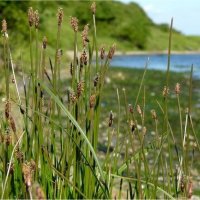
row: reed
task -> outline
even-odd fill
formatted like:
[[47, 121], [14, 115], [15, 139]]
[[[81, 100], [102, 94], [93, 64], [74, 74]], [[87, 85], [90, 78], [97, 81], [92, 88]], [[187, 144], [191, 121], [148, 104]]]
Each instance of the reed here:
[[[48, 45], [46, 36], [40, 39], [39, 13], [32, 8], [28, 9], [28, 21], [30, 37], [30, 56], [29, 71], [26, 75], [23, 69], [23, 80], [17, 79], [20, 75], [15, 71], [10, 48], [13, 42], [9, 40], [6, 20], [2, 20], [3, 46], [3, 58], [5, 85], [4, 93], [5, 99], [5, 115], [0, 118], [0, 178], [2, 185], [0, 189], [1, 199], [17, 198], [44, 199], [82, 199], [108, 199], [113, 198], [148, 199], [167, 198], [171, 199], [182, 198], [192, 198], [193, 177], [191, 172], [194, 168], [195, 151], [199, 151], [200, 147], [192, 117], [192, 102], [193, 86], [192, 69], [189, 83], [188, 102], [188, 107], [184, 109], [181, 103], [182, 96], [179, 82], [176, 84], [174, 92], [176, 101], [171, 98], [169, 89], [172, 84], [170, 78], [170, 59], [172, 36], [172, 19], [169, 34], [168, 60], [165, 83], [161, 83], [163, 88], [162, 102], [155, 97], [155, 107], [148, 113], [149, 102], [146, 97], [149, 92], [145, 80], [148, 73], [148, 60], [145, 66], [135, 97], [131, 103], [125, 87], [122, 91], [116, 87], [116, 112], [107, 110], [108, 119], [102, 119], [102, 101], [110, 64], [115, 52], [116, 45], [111, 46], [106, 53], [107, 48], [103, 44], [99, 49], [98, 42], [98, 34], [96, 24], [96, 14], [98, 10], [94, 2], [91, 7], [91, 17], [93, 25], [92, 29], [86, 24], [81, 33], [79, 29], [78, 18], [71, 17], [70, 22], [74, 35], [74, 42], [73, 57], [70, 61], [71, 65], [66, 69], [61, 69], [62, 59], [61, 40], [62, 26], [67, 26], [63, 22], [64, 10], [59, 8], [57, 14], [57, 31], [54, 64], [52, 64], [51, 57], [48, 61]], [[178, 132], [174, 129], [170, 120], [170, 100], [178, 107], [175, 111], [179, 117]], [[99, 140], [104, 131], [107, 135], [106, 150], [101, 157], [99, 150]], [[65, 77], [66, 71], [70, 72], [70, 78], [63, 79], [62, 73]], [[14, 87], [11, 86], [10, 75], [14, 76]], [[105, 129], [99, 128], [102, 123], [107, 124]], [[82, 45], [78, 45], [80, 35], [82, 40]], [[155, 132], [154, 136], [150, 137], [151, 130]], [[191, 135], [193, 139], [193, 146], [191, 146]], [[151, 126], [146, 122], [151, 119]], [[187, 110], [183, 114], [183, 109]]]

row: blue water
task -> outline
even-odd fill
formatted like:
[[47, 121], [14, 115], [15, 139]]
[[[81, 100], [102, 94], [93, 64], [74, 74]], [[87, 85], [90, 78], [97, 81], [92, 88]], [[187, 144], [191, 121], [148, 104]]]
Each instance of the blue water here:
[[[167, 68], [167, 59], [168, 59], [166, 54], [155, 54], [153, 55], [126, 55], [114, 56], [114, 57], [111, 63], [111, 66], [127, 67], [132, 68], [144, 68], [145, 65], [149, 58], [148, 67], [148, 69], [162, 70], [166, 70]], [[194, 77], [200, 79], [200, 54], [175, 54], [171, 55], [171, 60], [170, 69], [171, 71], [182, 72], [188, 72], [191, 70], [191, 66], [193, 63], [194, 71]]]

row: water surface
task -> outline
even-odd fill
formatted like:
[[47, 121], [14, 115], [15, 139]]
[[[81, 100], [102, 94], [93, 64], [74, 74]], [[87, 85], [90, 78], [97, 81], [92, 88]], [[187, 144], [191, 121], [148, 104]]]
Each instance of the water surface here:
[[[149, 69], [162, 70], [166, 70], [167, 68], [167, 59], [168, 59], [166, 54], [154, 54], [152, 55], [124, 55], [114, 56], [114, 57], [111, 63], [111, 66], [125, 67], [134, 68], [144, 68], [145, 65], [149, 58], [148, 67]], [[190, 72], [192, 64], [194, 67], [194, 77], [200, 79], [200, 54], [172, 54], [171, 56], [170, 69], [171, 71], [182, 72]]]

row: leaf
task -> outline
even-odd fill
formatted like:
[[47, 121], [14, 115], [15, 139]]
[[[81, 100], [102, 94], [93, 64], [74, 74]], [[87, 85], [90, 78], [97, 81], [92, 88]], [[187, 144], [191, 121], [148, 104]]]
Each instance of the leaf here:
[[75, 119], [67, 109], [56, 95], [48, 88], [45, 84], [38, 80], [38, 82], [42, 87], [51, 97], [59, 107], [60, 107], [63, 112], [69, 119], [77, 129], [80, 133], [82, 137], [85, 141], [89, 148], [93, 156], [99, 170], [99, 171], [101, 178], [105, 184], [105, 179], [102, 168], [101, 167], [98, 159], [93, 147], [87, 137], [83, 130], [79, 125], [77, 121]]

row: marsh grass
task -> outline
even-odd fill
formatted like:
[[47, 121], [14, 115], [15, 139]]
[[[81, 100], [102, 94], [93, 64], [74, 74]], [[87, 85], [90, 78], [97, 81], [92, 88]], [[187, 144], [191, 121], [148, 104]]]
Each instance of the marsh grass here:
[[[145, 81], [148, 65], [147, 63], [132, 106], [129, 101], [127, 91], [123, 89], [122, 98], [118, 89], [112, 91], [116, 94], [116, 114], [110, 112], [109, 120], [101, 118], [102, 102], [108, 69], [115, 51], [115, 45], [111, 46], [106, 56], [103, 46], [98, 53], [97, 34], [95, 17], [96, 9], [94, 2], [91, 8], [91, 15], [93, 20], [92, 37], [88, 34], [89, 28], [85, 26], [82, 36], [82, 49], [78, 49], [77, 43], [79, 35], [78, 19], [71, 17], [71, 25], [74, 32], [74, 55], [70, 66], [67, 70], [71, 72], [71, 76], [69, 80], [63, 83], [62, 76], [63, 70], [61, 69], [62, 55], [60, 40], [64, 17], [63, 10], [59, 7], [57, 16], [58, 24], [54, 62], [48, 57], [46, 50], [48, 43], [46, 37], [40, 42], [39, 33], [39, 13], [30, 8], [28, 12], [30, 35], [30, 55], [29, 74], [22, 74], [22, 81], [17, 80], [10, 50], [8, 31], [3, 20], [2, 32], [3, 36], [3, 51], [5, 79], [5, 116], [1, 117], [0, 172], [1, 187], [0, 189], [1, 199], [8, 198], [52, 199], [59, 198], [79, 199], [84, 198], [129, 198], [146, 199], [167, 198], [171, 199], [180, 198], [191, 198], [193, 179], [192, 174], [195, 158], [195, 152], [200, 150], [199, 144], [192, 118], [192, 76], [193, 68], [191, 68], [187, 107], [183, 108], [180, 102], [180, 88], [176, 85], [177, 110], [179, 118], [178, 128], [174, 130], [171, 124], [169, 110], [170, 106], [168, 89], [170, 84], [170, 56], [172, 36], [172, 22], [170, 27], [168, 60], [165, 84], [161, 83], [163, 87], [163, 97], [161, 101], [155, 97], [154, 101], [157, 106], [151, 111], [152, 117], [151, 126], [147, 128], [147, 112], [148, 102], [146, 98], [150, 91], [146, 89]], [[98, 148], [98, 142], [102, 135], [99, 131], [107, 131], [107, 145], [105, 153], [100, 160]], [[15, 91], [11, 92], [10, 75], [14, 77]], [[103, 123], [107, 123], [104, 130], [98, 128]], [[148, 137], [150, 131], [154, 131], [156, 136]], [[13, 109], [17, 104], [18, 110]], [[16, 120], [15, 116], [21, 120]]]

